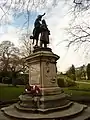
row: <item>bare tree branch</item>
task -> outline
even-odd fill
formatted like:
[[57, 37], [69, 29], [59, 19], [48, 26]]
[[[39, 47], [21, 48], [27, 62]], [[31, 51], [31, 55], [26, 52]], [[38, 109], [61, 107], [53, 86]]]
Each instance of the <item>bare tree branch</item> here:
[[1, 2], [0, 9], [2, 10], [3, 14], [0, 19], [1, 20], [5, 19], [3, 18], [9, 15], [10, 14], [16, 18], [18, 18], [24, 15], [25, 13], [27, 15], [26, 20], [25, 22], [24, 20], [24, 24], [27, 24], [27, 28], [29, 29], [30, 24], [29, 26], [30, 18], [30, 12], [34, 10], [38, 11], [36, 10], [42, 7], [46, 9], [49, 7], [47, 6], [51, 6], [55, 7], [55, 5], [60, 1], [56, 0], [50, 0], [52, 1], [46, 0], [5, 0], [3, 4], [3, 2]]

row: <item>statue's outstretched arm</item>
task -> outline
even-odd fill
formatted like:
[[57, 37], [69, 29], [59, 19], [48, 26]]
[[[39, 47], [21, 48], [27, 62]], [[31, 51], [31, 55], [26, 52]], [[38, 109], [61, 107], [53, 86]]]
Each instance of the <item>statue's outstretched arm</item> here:
[[47, 13], [45, 13], [41, 16], [43, 16]]

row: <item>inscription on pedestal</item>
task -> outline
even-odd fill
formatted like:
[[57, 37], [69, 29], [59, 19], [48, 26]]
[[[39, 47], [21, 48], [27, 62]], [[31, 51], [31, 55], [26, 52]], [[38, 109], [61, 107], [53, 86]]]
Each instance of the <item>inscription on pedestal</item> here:
[[39, 63], [37, 64], [30, 65], [30, 75], [29, 84], [31, 85], [35, 85], [40, 83], [40, 64]]

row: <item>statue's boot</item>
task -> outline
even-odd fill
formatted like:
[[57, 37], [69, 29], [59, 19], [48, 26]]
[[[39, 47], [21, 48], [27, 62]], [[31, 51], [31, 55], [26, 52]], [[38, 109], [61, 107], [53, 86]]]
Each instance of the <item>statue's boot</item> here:
[[31, 44], [34, 44], [34, 40], [33, 38], [33, 43]]
[[36, 45], [34, 46], [38, 46], [38, 40], [36, 40]]
[[35, 37], [31, 36], [30, 35], [30, 39], [33, 39]]
[[33, 43], [31, 44], [34, 44], [34, 36], [30, 36], [30, 39], [33, 39]]

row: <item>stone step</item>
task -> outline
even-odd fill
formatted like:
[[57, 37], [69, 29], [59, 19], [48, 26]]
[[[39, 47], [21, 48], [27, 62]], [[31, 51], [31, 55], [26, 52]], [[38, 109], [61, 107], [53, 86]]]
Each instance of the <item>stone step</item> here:
[[[7, 115], [13, 118], [29, 120], [36, 119], [34, 120], [43, 119], [57, 119], [57, 118], [61, 119], [68, 118], [69, 116], [69, 118], [73, 116], [73, 117], [77, 115], [81, 115], [79, 114], [84, 111], [86, 107], [87, 106], [79, 104], [77, 103], [72, 104], [74, 105], [70, 105], [72, 106], [67, 109], [64, 109], [62, 110], [49, 113], [49, 112], [46, 114], [39, 113], [33, 112], [24, 112], [20, 111], [15, 108], [15, 104], [8, 107], [2, 108], [2, 111]], [[82, 120], [84, 120], [83, 118]], [[89, 109], [90, 111], [90, 108]]]

